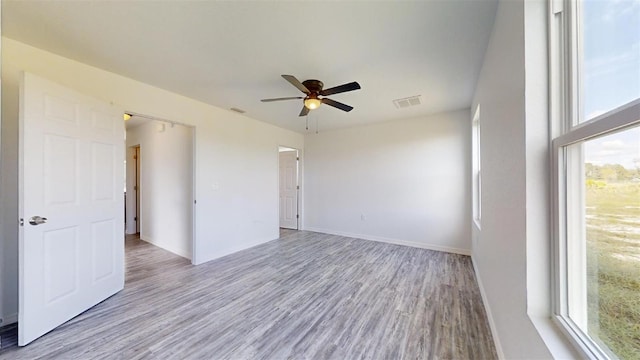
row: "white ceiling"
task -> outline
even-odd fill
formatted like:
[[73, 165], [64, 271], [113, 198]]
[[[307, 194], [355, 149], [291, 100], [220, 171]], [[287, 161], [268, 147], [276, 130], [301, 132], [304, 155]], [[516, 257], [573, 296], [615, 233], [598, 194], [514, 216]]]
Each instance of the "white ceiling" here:
[[[266, 103], [259, 102], [264, 98], [298, 96], [303, 94], [279, 76], [290, 73], [300, 80], [320, 79], [327, 88], [357, 80], [363, 89], [329, 96], [335, 100], [354, 106], [349, 114], [325, 105], [310, 113], [309, 120], [323, 130], [425, 115], [469, 107], [493, 23], [496, 7], [496, 0], [386, 2], [372, 1], [289, 1], [231, 2], [207, 1], [10, 1], [2, 0], [2, 35], [40, 48], [226, 109], [233, 107], [245, 110], [247, 116], [299, 132], [305, 132], [305, 119], [297, 117], [302, 107], [301, 100]], [[396, 110], [392, 100], [421, 94], [422, 105]]]

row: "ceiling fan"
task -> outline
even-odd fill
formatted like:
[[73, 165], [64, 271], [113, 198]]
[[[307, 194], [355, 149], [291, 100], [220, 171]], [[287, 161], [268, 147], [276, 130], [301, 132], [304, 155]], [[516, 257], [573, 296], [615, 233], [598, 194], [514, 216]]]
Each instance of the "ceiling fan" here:
[[348, 83], [327, 89], [323, 90], [324, 85], [321, 81], [312, 79], [301, 82], [295, 77], [291, 75], [282, 75], [282, 77], [298, 89], [303, 92], [306, 96], [263, 99], [260, 101], [265, 102], [281, 101], [285, 100], [302, 99], [304, 104], [299, 116], [304, 116], [308, 114], [310, 110], [317, 109], [321, 104], [325, 104], [347, 112], [351, 111], [354, 107], [323, 97], [330, 95], [361, 89], [361, 86], [356, 82]]

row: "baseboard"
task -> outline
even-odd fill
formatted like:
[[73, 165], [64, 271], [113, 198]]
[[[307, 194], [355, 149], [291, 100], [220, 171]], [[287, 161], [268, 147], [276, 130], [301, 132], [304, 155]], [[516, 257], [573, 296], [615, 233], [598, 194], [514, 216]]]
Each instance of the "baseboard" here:
[[8, 325], [15, 323], [17, 323], [18, 319], [18, 314], [16, 313], [12, 313], [14, 314], [10, 314], [3, 317], [2, 318], [3, 321], [0, 323], [0, 327]]
[[277, 240], [279, 237], [271, 238], [262, 239], [245, 244], [238, 248], [228, 249], [224, 251], [202, 259], [195, 259], [192, 265], [198, 265], [230, 255], [240, 251], [246, 250], [269, 242]]
[[488, 300], [482, 282], [475, 260], [474, 260], [473, 256], [471, 257], [474, 270], [484, 306], [489, 325], [492, 335], [496, 349], [497, 354], [499, 359], [505, 359], [504, 353], [498, 336], [497, 330]]
[[145, 235], [140, 234], [140, 239], [153, 245], [163, 249], [181, 257], [191, 260], [191, 258], [187, 250], [183, 249], [174, 249], [168, 248], [157, 243], [152, 240], [152, 239]]
[[425, 249], [471, 256], [471, 252], [470, 250], [436, 245], [419, 243], [410, 241], [389, 238], [343, 232], [311, 227], [306, 227], [305, 230], [310, 231], [323, 233], [367, 240], [387, 243]]

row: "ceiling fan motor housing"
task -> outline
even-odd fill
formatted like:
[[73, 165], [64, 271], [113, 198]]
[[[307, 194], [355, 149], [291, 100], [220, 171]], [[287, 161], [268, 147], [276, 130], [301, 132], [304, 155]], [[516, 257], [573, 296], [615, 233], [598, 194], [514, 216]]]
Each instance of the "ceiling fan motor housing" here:
[[323, 84], [322, 82], [318, 80], [310, 79], [311, 80], [306, 80], [301, 83], [312, 93], [314, 93], [317, 95], [323, 88]]

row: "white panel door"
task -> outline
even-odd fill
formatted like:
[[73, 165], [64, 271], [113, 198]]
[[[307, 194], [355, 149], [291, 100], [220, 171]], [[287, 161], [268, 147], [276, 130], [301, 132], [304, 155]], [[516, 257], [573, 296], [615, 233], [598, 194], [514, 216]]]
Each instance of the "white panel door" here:
[[124, 215], [123, 194], [124, 128], [121, 110], [31, 74], [24, 74], [21, 82], [20, 103], [20, 131], [19, 212], [23, 222], [19, 235], [19, 345], [23, 346], [91, 307], [122, 289], [124, 285]]
[[298, 229], [298, 210], [297, 169], [297, 151], [286, 151], [284, 152], [280, 152], [279, 170], [280, 192], [280, 228]]

